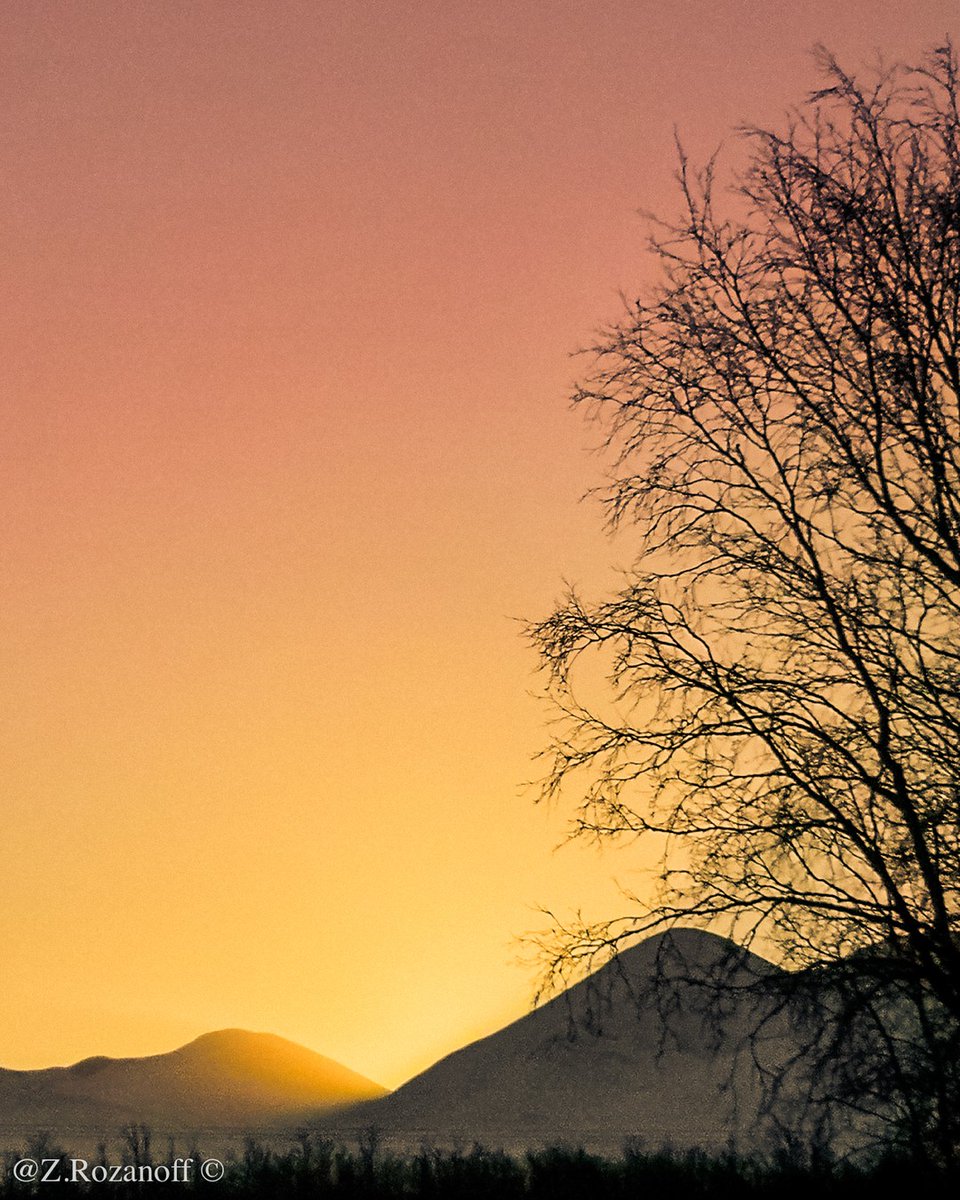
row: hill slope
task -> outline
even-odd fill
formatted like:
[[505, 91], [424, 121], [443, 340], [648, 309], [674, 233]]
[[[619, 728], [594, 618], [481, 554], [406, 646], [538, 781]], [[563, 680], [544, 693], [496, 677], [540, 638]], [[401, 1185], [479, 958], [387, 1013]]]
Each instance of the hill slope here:
[[563, 1140], [606, 1152], [618, 1152], [627, 1137], [651, 1147], [723, 1149], [732, 1144], [747, 1152], [768, 1146], [778, 1119], [799, 1129], [802, 1080], [784, 1088], [774, 1111], [767, 1111], [772, 1080], [787, 1081], [801, 1043], [788, 1015], [781, 1009], [775, 984], [785, 976], [778, 968], [724, 939], [694, 930], [677, 930], [632, 947], [584, 981], [504, 1029], [447, 1057], [381, 1100], [336, 1115], [325, 1127], [344, 1132], [374, 1125], [395, 1142], [415, 1145], [423, 1140], [482, 1142], [516, 1148]]
[[207, 1034], [170, 1053], [140, 1058], [88, 1058], [69, 1067], [28, 1071], [0, 1070], [0, 1131], [28, 1136], [39, 1129], [50, 1129], [60, 1136], [114, 1134], [127, 1122], [142, 1122], [165, 1132], [244, 1127], [252, 1129], [292, 1119], [303, 1110], [322, 1111], [382, 1095], [385, 1089], [335, 1062], [294, 1043], [271, 1034], [226, 1030]]

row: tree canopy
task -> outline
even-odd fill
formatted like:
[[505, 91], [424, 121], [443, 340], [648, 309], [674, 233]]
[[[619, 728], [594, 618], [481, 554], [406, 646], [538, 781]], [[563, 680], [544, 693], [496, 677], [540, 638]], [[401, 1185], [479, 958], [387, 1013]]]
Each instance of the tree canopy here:
[[[862, 83], [821, 51], [824, 86], [796, 110], [783, 130], [748, 128], [749, 163], [723, 195], [714, 164], [696, 173], [681, 155], [682, 213], [652, 236], [664, 281], [600, 336], [592, 371], [574, 397], [600, 424], [613, 467], [602, 493], [610, 526], [630, 538], [637, 555], [614, 594], [592, 602], [571, 591], [553, 614], [531, 629], [562, 718], [543, 792], [573, 798], [578, 836], [646, 840], [659, 855], [658, 889], [603, 925], [579, 931], [578, 948], [590, 950], [681, 920], [775, 943], [793, 964], [882, 961], [883, 979], [910, 989], [923, 1014], [938, 1013], [938, 1053], [948, 1042], [955, 1059], [960, 1021], [960, 307], [960, 120], [956, 57], [948, 45], [916, 67], [895, 66]], [[588, 661], [604, 664], [608, 684], [601, 700], [583, 701], [575, 677]]]

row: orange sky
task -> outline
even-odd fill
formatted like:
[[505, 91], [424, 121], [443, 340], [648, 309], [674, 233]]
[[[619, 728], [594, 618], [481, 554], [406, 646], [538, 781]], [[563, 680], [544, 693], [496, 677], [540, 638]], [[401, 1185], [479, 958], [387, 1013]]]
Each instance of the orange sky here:
[[302, 1042], [388, 1085], [527, 1008], [534, 976], [517, 962], [516, 935], [542, 924], [536, 905], [601, 915], [638, 862], [629, 852], [552, 851], [565, 824], [519, 791], [544, 740], [545, 710], [530, 697], [534, 664], [514, 618], [545, 616], [565, 577], [590, 583], [630, 549], [604, 543], [596, 510], [577, 499], [599, 477], [589, 432], [565, 406], [577, 367], [568, 357], [644, 278], [643, 227], [634, 210], [671, 208], [674, 124], [696, 156], [711, 151], [737, 121], [770, 121], [818, 82], [808, 51], [820, 39], [855, 65], [876, 52], [911, 57], [959, 27], [957, 0], [819, 2], [332, 0], [33, 0], [0, 10], [4, 240], [0, 367], [0, 666], [7, 696], [2, 720], [4, 979], [0, 997], [0, 1065], [41, 1066], [89, 1055], [156, 1053], [223, 1025], [270, 1030]]

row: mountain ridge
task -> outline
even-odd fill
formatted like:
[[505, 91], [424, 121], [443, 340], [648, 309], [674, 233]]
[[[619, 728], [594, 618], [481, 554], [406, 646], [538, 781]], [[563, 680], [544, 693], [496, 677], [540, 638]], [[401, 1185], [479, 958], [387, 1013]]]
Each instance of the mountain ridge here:
[[[448, 1054], [392, 1092], [308, 1049], [275, 1035], [235, 1029], [217, 1030], [165, 1054], [125, 1059], [94, 1056], [65, 1067], [19, 1072], [0, 1068], [0, 1133], [48, 1128], [60, 1135], [116, 1132], [124, 1123], [143, 1122], [160, 1135], [216, 1129], [289, 1138], [298, 1127], [349, 1140], [374, 1125], [389, 1144], [414, 1150], [424, 1143], [469, 1144], [475, 1141], [516, 1151], [559, 1141], [617, 1154], [627, 1140], [650, 1147], [767, 1153], [786, 1132], [812, 1144], [823, 1130], [824, 1107], [812, 1115], [810, 1081], [802, 1064], [806, 1035], [785, 997], [800, 983], [818, 1021], [829, 1010], [830, 971], [790, 972], [716, 933], [681, 927], [633, 943], [592, 973], [501, 1029]], [[838, 1147], [855, 1146], [865, 1132], [852, 1124]]]
[[[785, 1124], [801, 1131], [808, 1119], [800, 1104], [803, 1082], [797, 1076], [785, 1090], [773, 1081], [790, 1077], [801, 1050], [801, 1037], [782, 1001], [782, 985], [792, 974], [747, 949], [708, 931], [680, 927], [627, 947], [600, 968], [502, 1029], [449, 1054], [388, 1095], [317, 1120], [321, 1130], [342, 1136], [375, 1125], [391, 1143], [413, 1147], [425, 1141], [453, 1144], [479, 1141], [517, 1151], [559, 1140], [605, 1153], [618, 1153], [627, 1140], [656, 1149], [765, 1152]], [[770, 1103], [772, 1091], [780, 1091], [776, 1105]]]
[[0, 1132], [27, 1132], [47, 1127], [60, 1133], [115, 1134], [121, 1125], [134, 1122], [148, 1124], [165, 1133], [248, 1126], [252, 1129], [283, 1123], [306, 1111], [321, 1112], [385, 1094], [386, 1089], [335, 1061], [275, 1034], [228, 1029], [207, 1033], [174, 1050], [141, 1057], [92, 1056], [68, 1065], [29, 1070], [0, 1068]]

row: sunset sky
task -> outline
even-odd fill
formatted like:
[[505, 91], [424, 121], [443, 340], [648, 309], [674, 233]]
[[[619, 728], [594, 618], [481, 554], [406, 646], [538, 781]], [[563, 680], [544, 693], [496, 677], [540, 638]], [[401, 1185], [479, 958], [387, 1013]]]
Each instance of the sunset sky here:
[[3, 275], [0, 303], [0, 630], [4, 963], [0, 1005], [0, 1066], [36, 1068], [96, 1054], [153, 1054], [225, 1025], [275, 1031], [390, 1085], [528, 1009], [535, 979], [517, 936], [546, 923], [537, 906], [609, 916], [620, 884], [638, 886], [636, 850], [559, 849], [566, 814], [535, 807], [531, 789], [548, 717], [520, 620], [546, 616], [567, 578], [597, 589], [631, 546], [603, 538], [597, 506], [579, 499], [601, 476], [593, 431], [566, 404], [582, 361], [569, 357], [650, 278], [640, 209], [674, 208], [674, 127], [695, 159], [711, 153], [739, 122], [771, 123], [819, 83], [810, 50], [820, 40], [855, 69], [883, 55], [911, 59], [960, 29], [957, 0], [662, 0], [27, 0], [0, 7]]

